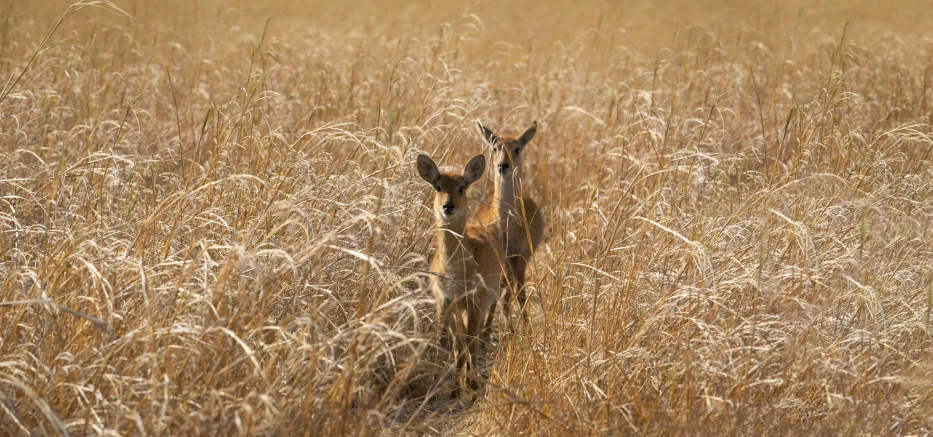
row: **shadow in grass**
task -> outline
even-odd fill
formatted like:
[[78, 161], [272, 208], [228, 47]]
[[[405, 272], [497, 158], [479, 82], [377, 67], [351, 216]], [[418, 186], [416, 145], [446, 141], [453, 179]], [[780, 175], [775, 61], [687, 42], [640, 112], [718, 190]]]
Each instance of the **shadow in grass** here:
[[[379, 393], [381, 403], [374, 408], [383, 412], [386, 426], [385, 433], [389, 435], [402, 434], [435, 435], [451, 428], [471, 410], [477, 401], [483, 398], [486, 392], [490, 369], [494, 362], [499, 345], [509, 333], [493, 337], [481, 345], [478, 358], [478, 372], [484, 386], [475, 393], [475, 400], [467, 391], [454, 395], [457, 372], [453, 369], [453, 358], [450, 352], [439, 347], [435, 347], [427, 351], [419, 358], [419, 362], [403, 384], [388, 382]], [[405, 377], [399, 374], [394, 378]]]

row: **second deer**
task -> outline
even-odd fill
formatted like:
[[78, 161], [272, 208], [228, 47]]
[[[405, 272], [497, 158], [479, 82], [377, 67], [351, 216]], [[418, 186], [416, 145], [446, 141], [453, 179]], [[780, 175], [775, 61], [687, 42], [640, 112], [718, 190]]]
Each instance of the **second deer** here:
[[[483, 226], [493, 225], [500, 239], [500, 243], [505, 255], [506, 284], [502, 301], [503, 311], [511, 328], [511, 298], [513, 290], [517, 296], [523, 320], [527, 321], [525, 281], [527, 266], [543, 237], [545, 226], [544, 218], [538, 206], [532, 198], [523, 192], [521, 183], [522, 161], [525, 155], [524, 150], [536, 134], [537, 122], [533, 122], [520, 136], [516, 137], [498, 134], [478, 123], [486, 141], [492, 148], [492, 168], [494, 172], [494, 186], [492, 195], [487, 195], [477, 211], [476, 218]], [[491, 326], [495, 311], [495, 305], [488, 315], [487, 326]]]

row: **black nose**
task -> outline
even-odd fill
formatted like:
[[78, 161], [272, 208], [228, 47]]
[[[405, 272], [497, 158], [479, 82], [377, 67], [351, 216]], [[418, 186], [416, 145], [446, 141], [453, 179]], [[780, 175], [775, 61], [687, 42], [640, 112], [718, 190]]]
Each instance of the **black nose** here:
[[452, 202], [448, 202], [443, 205], [443, 210], [446, 215], [450, 215], [452, 214], [455, 207], [455, 206]]
[[506, 172], [510, 167], [510, 164], [508, 163], [500, 163], [498, 166], [500, 174], [502, 174]]

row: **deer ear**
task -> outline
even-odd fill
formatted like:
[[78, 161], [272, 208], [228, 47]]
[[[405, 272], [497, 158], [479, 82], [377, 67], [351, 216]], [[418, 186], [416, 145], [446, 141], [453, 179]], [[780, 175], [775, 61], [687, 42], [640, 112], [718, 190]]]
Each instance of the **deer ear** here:
[[498, 136], [491, 130], [482, 125], [481, 123], [477, 122], [477, 124], [481, 131], [487, 143], [491, 145], [495, 145], [499, 140]]
[[525, 130], [522, 134], [519, 139], [523, 146], [527, 145], [531, 141], [535, 135], [537, 126], [537, 122], [535, 120], [530, 127]]
[[482, 176], [486, 167], [486, 160], [484, 155], [480, 154], [471, 159], [464, 168], [463, 175], [466, 185], [470, 185]]
[[420, 154], [417, 159], [417, 169], [420, 176], [430, 184], [435, 185], [440, 177], [440, 173], [434, 161], [428, 155]]

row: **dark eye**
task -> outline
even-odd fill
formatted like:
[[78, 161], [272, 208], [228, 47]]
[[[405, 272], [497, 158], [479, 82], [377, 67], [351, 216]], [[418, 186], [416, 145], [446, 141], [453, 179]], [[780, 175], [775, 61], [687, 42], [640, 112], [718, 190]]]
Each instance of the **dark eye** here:
[[513, 152], [513, 154], [519, 154], [521, 149], [519, 148], [515, 148]]
[[441, 187], [439, 185], [435, 185], [434, 188], [437, 192], [440, 192], [441, 191]]
[[494, 152], [498, 152], [499, 151], [499, 147], [495, 147], [493, 148]]
[[463, 194], [465, 190], [465, 186], [461, 186], [460, 188], [459, 186], [458, 192], [461, 194]]

